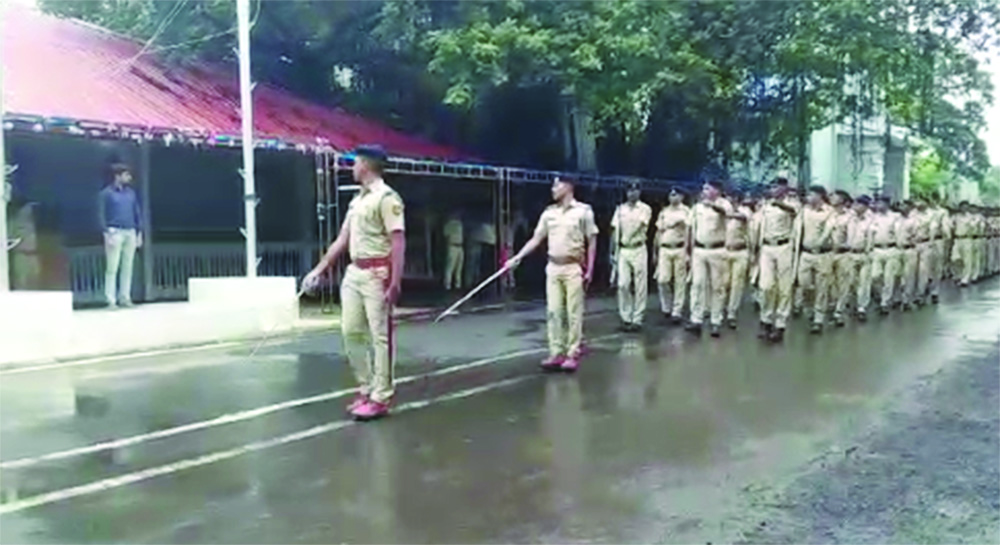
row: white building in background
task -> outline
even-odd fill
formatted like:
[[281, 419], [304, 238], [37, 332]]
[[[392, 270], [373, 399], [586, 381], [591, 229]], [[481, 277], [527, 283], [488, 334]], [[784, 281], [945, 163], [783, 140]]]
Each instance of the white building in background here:
[[878, 117], [866, 120], [857, 127], [850, 123], [837, 123], [816, 131], [811, 135], [809, 165], [811, 183], [822, 185], [829, 190], [842, 189], [853, 195], [867, 194], [872, 195], [881, 194], [896, 199], [909, 199], [909, 169], [911, 158], [908, 141], [908, 129], [892, 126], [887, 137], [884, 118]]

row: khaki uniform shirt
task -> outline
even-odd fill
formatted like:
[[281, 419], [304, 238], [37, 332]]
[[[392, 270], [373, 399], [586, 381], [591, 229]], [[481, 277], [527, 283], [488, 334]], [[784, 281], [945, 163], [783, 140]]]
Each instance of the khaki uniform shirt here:
[[954, 217], [954, 234], [956, 238], [964, 238], [972, 235], [972, 222], [969, 214], [964, 213], [960, 213]]
[[443, 227], [443, 232], [446, 244], [452, 246], [462, 246], [464, 242], [464, 226], [460, 220], [454, 218], [448, 220]]
[[914, 220], [915, 240], [918, 243], [930, 240], [932, 227], [933, 217], [929, 210], [921, 212], [915, 211], [911, 213]]
[[872, 243], [878, 247], [896, 245], [896, 230], [898, 219], [895, 213], [891, 211], [883, 213], [874, 213], [870, 224]]
[[901, 216], [897, 224], [895, 233], [896, 237], [896, 243], [898, 248], [905, 249], [912, 247], [916, 242], [917, 227], [920, 222], [919, 214], [912, 213], [908, 216]]
[[348, 210], [346, 222], [349, 226], [349, 251], [351, 259], [376, 258], [389, 256], [391, 248], [390, 233], [405, 230], [403, 202], [399, 195], [381, 179], [377, 179], [368, 189], [364, 189], [351, 200]]
[[669, 206], [664, 207], [659, 214], [656, 227], [658, 232], [658, 244], [664, 246], [675, 246], [685, 242], [691, 212], [690, 208], [682, 204], [677, 207]]
[[735, 208], [734, 213], [743, 215], [745, 219], [731, 218], [727, 218], [726, 224], [725, 247], [732, 249], [741, 249], [749, 247], [750, 241], [750, 230], [753, 213], [749, 207], [740, 205]]
[[832, 222], [832, 209], [826, 206], [817, 209], [810, 206], [805, 206], [802, 211], [802, 223], [803, 227], [802, 236], [802, 248], [809, 251], [826, 251], [830, 249], [830, 238]]
[[[761, 243], [766, 244], [771, 242], [786, 241], [791, 240], [796, 215], [776, 206], [773, 201], [769, 200], [762, 205], [761, 214], [761, 234], [762, 238]], [[801, 211], [801, 207], [796, 199], [787, 197], [782, 200], [783, 204], [793, 207], [797, 211]]]
[[850, 248], [848, 241], [848, 232], [850, 225], [858, 215], [848, 208], [840, 210], [834, 209], [831, 217], [830, 228], [830, 241], [833, 249], [845, 249]]
[[550, 257], [559, 258], [571, 258], [581, 260], [585, 257], [588, 238], [597, 235], [599, 231], [596, 225], [592, 208], [588, 205], [575, 200], [565, 207], [559, 204], [550, 205], [541, 215], [534, 235], [547, 238], [548, 253]]
[[862, 252], [870, 250], [872, 235], [871, 225], [872, 219], [872, 215], [869, 211], [859, 217], [857, 213], [851, 212], [847, 223], [845, 247], [857, 252]]
[[611, 223], [614, 239], [613, 244], [626, 248], [645, 247], [647, 240], [648, 229], [652, 219], [652, 210], [649, 205], [640, 201], [633, 205], [626, 203], [619, 205], [615, 211]]
[[693, 207], [692, 218], [693, 239], [696, 245], [713, 246], [721, 245], [725, 242], [727, 214], [732, 212], [732, 205], [725, 199], [720, 197], [712, 203], [724, 209], [726, 213], [720, 213], [711, 207], [708, 203], [700, 202]]

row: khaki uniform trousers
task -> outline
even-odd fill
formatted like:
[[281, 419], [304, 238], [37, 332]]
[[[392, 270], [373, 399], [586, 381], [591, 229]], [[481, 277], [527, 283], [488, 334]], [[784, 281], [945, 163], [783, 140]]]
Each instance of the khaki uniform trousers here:
[[984, 257], [985, 255], [985, 238], [980, 237], [980, 238], [975, 239], [974, 250], [975, 255], [974, 260], [974, 270], [975, 280], [979, 280], [983, 277], [985, 261]]
[[736, 320], [737, 314], [742, 302], [746, 285], [750, 259], [749, 250], [745, 249], [741, 250], [730, 250], [726, 249], [726, 268], [727, 280], [726, 285], [728, 293], [727, 318], [731, 320]]
[[919, 259], [920, 255], [916, 247], [912, 248], [901, 248], [898, 253], [900, 262], [899, 272], [900, 270], [899, 301], [905, 305], [913, 302], [918, 278]]
[[804, 301], [807, 292], [812, 292], [813, 318], [814, 323], [823, 324], [828, 306], [828, 298], [831, 279], [832, 253], [811, 253], [803, 250], [800, 255], [800, 259], [797, 280], [801, 291], [797, 292], [796, 307], [805, 308], [801, 305]]
[[871, 278], [873, 283], [878, 283], [880, 291], [879, 305], [883, 308], [887, 308], [891, 305], [893, 293], [898, 275], [899, 262], [896, 248], [873, 248], [871, 256]]
[[1000, 268], [1000, 239], [993, 237], [989, 241], [991, 259], [990, 261], [989, 272], [992, 274], [996, 274]]
[[457, 289], [461, 288], [463, 276], [464, 252], [464, 247], [460, 244], [450, 244], [447, 246], [446, 263], [444, 281], [444, 286], [446, 290]]
[[871, 256], [866, 253], [860, 252], [851, 253], [856, 290], [856, 301], [857, 311], [867, 313], [870, 304], [872, 291]]
[[694, 324], [702, 324], [705, 314], [706, 308], [710, 309], [710, 320], [712, 325], [718, 326], [722, 324], [725, 304], [727, 272], [726, 267], [726, 251], [723, 247], [709, 249], [695, 247], [692, 253], [692, 276], [690, 321]]
[[361, 393], [378, 402], [386, 402], [394, 395], [393, 372], [395, 356], [395, 335], [390, 306], [384, 299], [390, 272], [388, 267], [361, 268], [353, 264], [347, 268], [341, 287], [342, 314], [341, 325], [345, 349]]
[[945, 239], [936, 239], [931, 242], [933, 248], [932, 253], [930, 292], [933, 295], [939, 295], [941, 283], [943, 282], [948, 259], [946, 251], [947, 243]]
[[617, 287], [619, 311], [622, 322], [629, 324], [642, 324], [648, 301], [648, 252], [645, 246], [634, 248], [619, 248], [617, 263]]
[[786, 328], [788, 319], [791, 313], [793, 278], [792, 249], [789, 243], [779, 245], [763, 245], [760, 252], [759, 277], [759, 283], [762, 297], [761, 312], [761, 322], [782, 329]]
[[856, 254], [849, 252], [832, 253], [831, 260], [831, 296], [833, 300], [834, 316], [838, 318], [843, 318], [847, 309], [852, 293], [856, 286], [857, 277]]
[[686, 300], [687, 290], [687, 257], [684, 247], [673, 248], [660, 247], [658, 256], [656, 278], [661, 310], [663, 314], [670, 314], [675, 317], [681, 317]]
[[581, 266], [575, 263], [561, 265], [550, 262], [546, 267], [547, 328], [550, 356], [563, 356], [578, 357], [580, 353], [584, 312], [584, 297], [583, 274]]
[[969, 238], [957, 238], [954, 243], [953, 260], [958, 261], [960, 264], [955, 269], [961, 273], [958, 275], [960, 284], [967, 284], [971, 282], [973, 278], [973, 253], [972, 246], [973, 240]]
[[917, 299], [922, 300], [928, 292], [932, 280], [933, 274], [934, 246], [931, 241], [918, 242], [916, 248], [918, 255], [915, 296]]

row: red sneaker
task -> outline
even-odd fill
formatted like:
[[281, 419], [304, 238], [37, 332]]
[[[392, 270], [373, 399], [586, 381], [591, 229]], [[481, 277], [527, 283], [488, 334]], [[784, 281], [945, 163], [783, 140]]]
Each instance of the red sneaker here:
[[556, 371], [560, 370], [566, 358], [561, 355], [553, 356], [541, 362], [541, 368], [545, 371]]
[[579, 365], [579, 357], [569, 357], [564, 360], [561, 366], [561, 370], [565, 372], [574, 372], [578, 369]]
[[347, 411], [352, 413], [363, 404], [368, 402], [369, 400], [368, 396], [359, 392], [355, 396], [350, 404], [346, 408]]
[[350, 412], [357, 421], [367, 421], [381, 418], [389, 414], [389, 403], [382, 403], [372, 400], [368, 400]]

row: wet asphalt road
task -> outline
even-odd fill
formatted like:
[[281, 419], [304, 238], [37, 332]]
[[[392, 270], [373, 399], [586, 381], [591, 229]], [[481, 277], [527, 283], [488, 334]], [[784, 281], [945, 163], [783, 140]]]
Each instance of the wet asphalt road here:
[[461, 316], [438, 325], [410, 324], [400, 327], [399, 410], [388, 420], [359, 426], [344, 419], [343, 407], [350, 397], [351, 380], [335, 335], [314, 335], [271, 341], [249, 360], [250, 345], [49, 368], [0, 370], [0, 537], [3, 543], [199, 543], [716, 542], [1000, 542], [1000, 446], [997, 405], [1000, 400], [1000, 283], [995, 278], [962, 292], [948, 291], [941, 305], [810, 336], [803, 321], [796, 322], [782, 347], [759, 343], [750, 311], [737, 332], [725, 331], [722, 339], [698, 338], [652, 319], [642, 335], [619, 335], [609, 301], [591, 301], [585, 330], [593, 350], [576, 376], [542, 376], [535, 366], [545, 352], [541, 310]]

